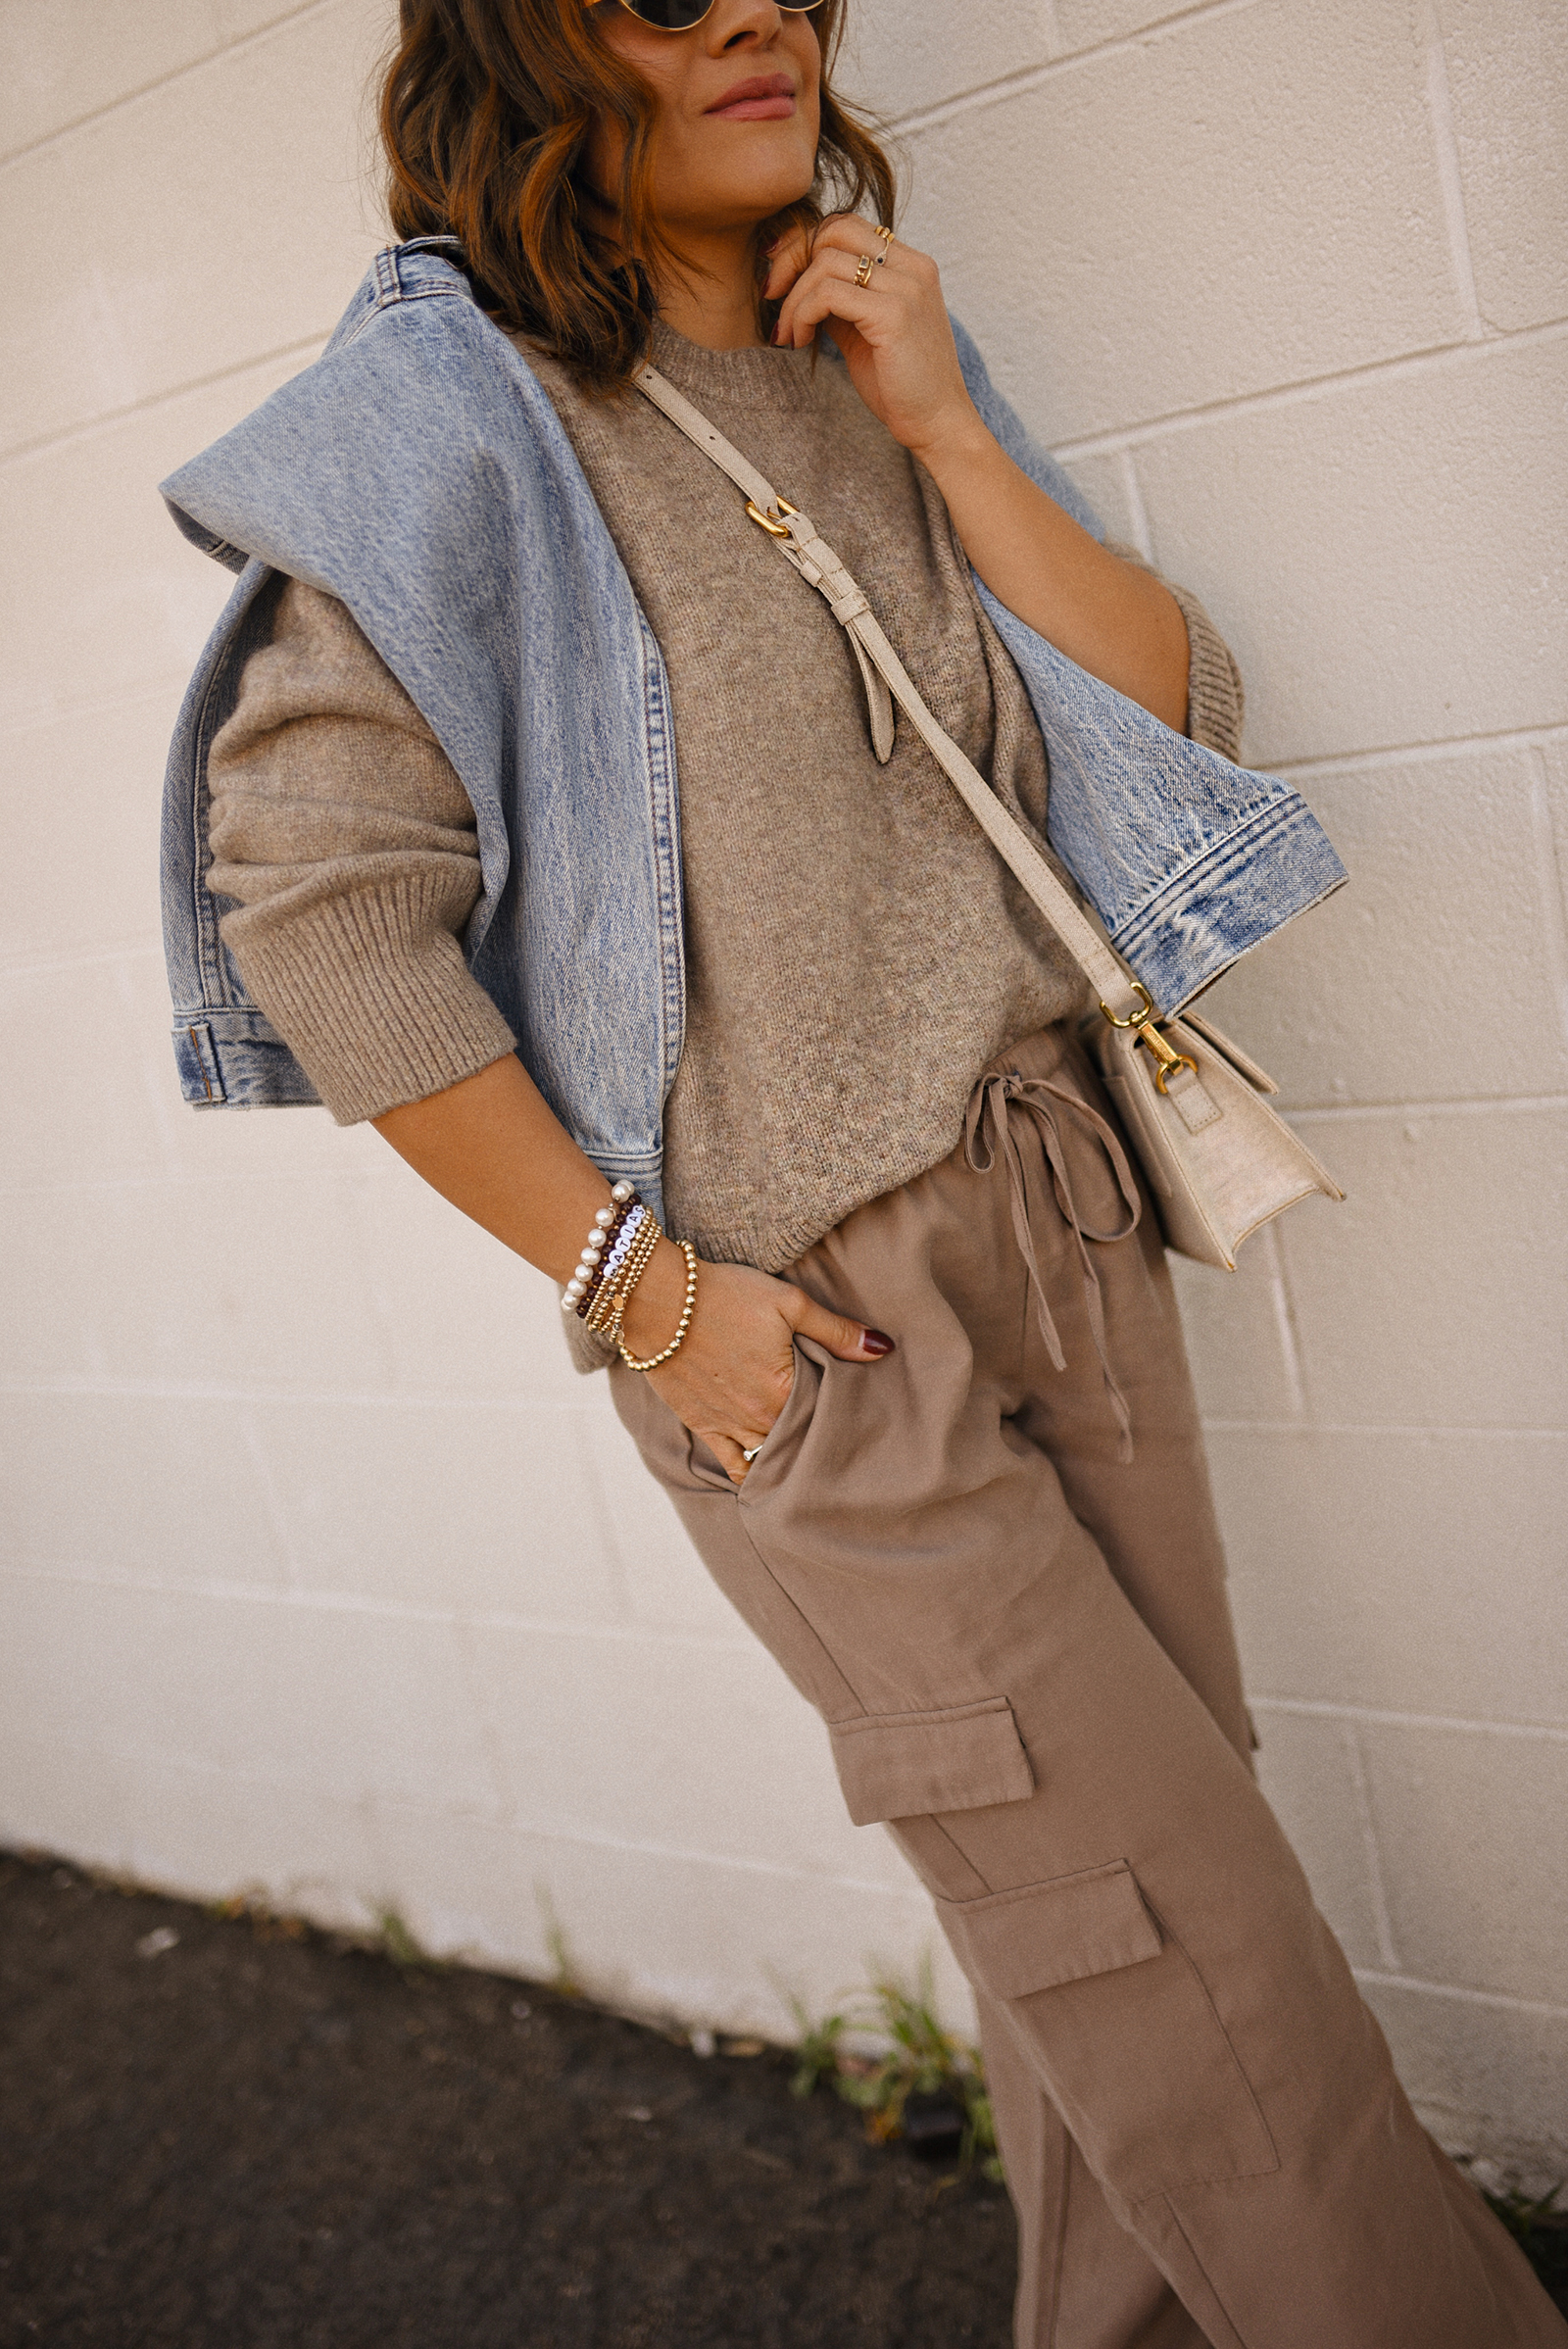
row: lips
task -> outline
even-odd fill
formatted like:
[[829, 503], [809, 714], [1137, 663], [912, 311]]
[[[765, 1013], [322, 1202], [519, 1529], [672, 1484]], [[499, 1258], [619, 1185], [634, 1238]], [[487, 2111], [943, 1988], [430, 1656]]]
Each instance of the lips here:
[[709, 115], [732, 121], [761, 121], [786, 119], [794, 115], [796, 107], [795, 85], [790, 77], [783, 73], [747, 79], [734, 85], [720, 100], [706, 110]]

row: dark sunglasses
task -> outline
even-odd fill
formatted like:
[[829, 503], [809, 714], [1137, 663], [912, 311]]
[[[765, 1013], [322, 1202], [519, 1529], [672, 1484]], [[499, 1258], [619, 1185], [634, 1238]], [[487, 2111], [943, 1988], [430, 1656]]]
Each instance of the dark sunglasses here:
[[[651, 26], [673, 32], [683, 32], [691, 29], [705, 20], [714, 4], [714, 0], [621, 0], [621, 4], [640, 21]], [[822, 4], [822, 0], [797, 0], [794, 6], [787, 0], [777, 0], [784, 14], [807, 14]]]

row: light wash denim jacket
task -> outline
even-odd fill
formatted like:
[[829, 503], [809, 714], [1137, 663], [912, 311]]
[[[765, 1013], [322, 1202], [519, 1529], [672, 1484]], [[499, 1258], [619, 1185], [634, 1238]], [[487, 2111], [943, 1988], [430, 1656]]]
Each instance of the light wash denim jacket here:
[[[472, 800], [484, 885], [463, 941], [472, 971], [514, 1030], [525, 1064], [560, 1119], [608, 1177], [629, 1177], [659, 1207], [663, 1106], [682, 1052], [684, 997], [678, 801], [669, 691], [662, 657], [553, 405], [513, 343], [485, 316], [437, 239], [382, 251], [319, 360], [162, 486], [183, 534], [241, 575], [191, 680], [170, 755], [163, 821], [163, 897], [175, 1049], [184, 1097], [199, 1106], [313, 1102], [310, 1081], [247, 994], [219, 934], [220, 905], [207, 891], [208, 755], [262, 625], [258, 595], [274, 569], [339, 597], [428, 721]], [[1239, 956], [1347, 877], [1334, 850], [1296, 791], [1194, 744], [1078, 668], [980, 588], [1024, 680], [1049, 749], [1051, 842], [1157, 1004], [1171, 1012]], [[1067, 475], [1032, 442], [958, 327], [963, 375], [987, 424], [1023, 469], [1099, 538], [1103, 530]]]

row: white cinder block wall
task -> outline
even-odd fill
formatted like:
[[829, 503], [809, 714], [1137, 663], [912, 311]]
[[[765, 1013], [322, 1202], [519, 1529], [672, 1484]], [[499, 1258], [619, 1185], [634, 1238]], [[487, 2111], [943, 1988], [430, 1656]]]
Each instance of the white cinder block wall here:
[[[153, 834], [164, 741], [225, 582], [165, 521], [153, 484], [313, 358], [383, 232], [366, 164], [364, 81], [390, 21], [387, 0], [10, 1], [0, 14], [0, 200], [12, 269], [0, 416], [6, 776], [0, 916], [6, 1118], [0, 1834], [203, 1895], [247, 1888], [327, 1920], [397, 1908], [429, 1945], [544, 1972], [551, 1914], [596, 1989], [697, 2021], [787, 2031], [791, 1993], [818, 2006], [875, 1957], [909, 1967], [935, 1938], [925, 1899], [881, 1835], [844, 1824], [819, 1729], [705, 1579], [593, 1384], [566, 1371], [549, 1289], [424, 1192], [368, 1131], [339, 1135], [321, 1112], [195, 1116], [176, 1099], [157, 938]], [[1128, 537], [1204, 595], [1240, 654], [1251, 689], [1248, 756], [1297, 778], [1346, 852], [1355, 886], [1223, 984], [1214, 1007], [1283, 1079], [1289, 1108], [1347, 1182], [1350, 1203], [1297, 1210], [1229, 1279], [1182, 1270], [1268, 1785], [1390, 2031], [1410, 2088], [1446, 2138], [1531, 2175], [1568, 2152], [1568, 1738], [1563, 1193], [1568, 1151], [1568, 642], [1564, 633], [1568, 18], [1554, 0], [861, 0], [857, 83], [897, 125], [912, 177], [907, 231], [934, 251], [1006, 390]]]

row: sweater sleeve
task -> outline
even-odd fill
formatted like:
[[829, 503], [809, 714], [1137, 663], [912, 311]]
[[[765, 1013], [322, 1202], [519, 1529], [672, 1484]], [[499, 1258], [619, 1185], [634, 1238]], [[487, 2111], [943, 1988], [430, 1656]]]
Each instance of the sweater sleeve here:
[[[1245, 695], [1240, 670], [1231, 652], [1201, 603], [1189, 590], [1155, 572], [1175, 600], [1186, 623], [1190, 649], [1187, 733], [1190, 738], [1235, 762], [1239, 758], [1245, 710]], [[1134, 548], [1119, 542], [1107, 542], [1107, 550], [1147, 570], [1154, 570]]]
[[358, 1122], [452, 1086], [509, 1052], [516, 1039], [466, 964], [459, 937], [482, 887], [475, 824], [469, 798], [428, 725], [339, 601], [290, 578], [277, 591], [271, 637], [246, 661], [235, 707], [210, 753], [212, 891], [237, 902], [220, 925], [253, 1000], [286, 1042], [339, 1124]]

